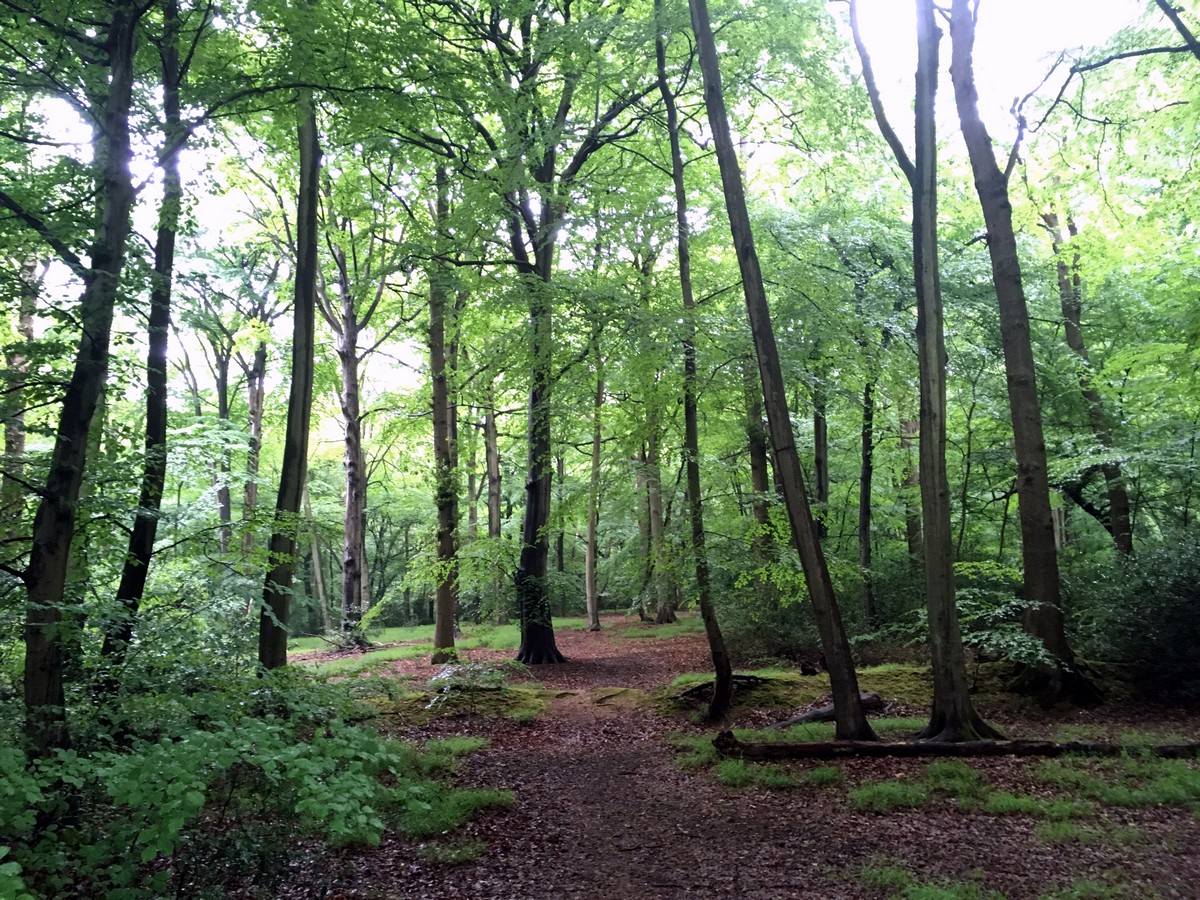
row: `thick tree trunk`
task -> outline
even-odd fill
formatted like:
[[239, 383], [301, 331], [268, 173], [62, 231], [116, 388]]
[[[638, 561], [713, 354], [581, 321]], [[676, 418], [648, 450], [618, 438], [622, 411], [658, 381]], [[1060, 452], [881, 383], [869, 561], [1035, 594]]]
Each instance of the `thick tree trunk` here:
[[[117, 617], [105, 624], [101, 653], [107, 668], [106, 689], [115, 691], [117, 672], [124, 662], [143, 597], [156, 537], [167, 468], [168, 380], [167, 362], [176, 238], [183, 194], [177, 152], [171, 152], [162, 160], [163, 192], [156, 240], [148, 322], [146, 417], [143, 470], [138, 505], [116, 596], [118, 607]], [[182, 76], [178, 47], [180, 20], [177, 0], [166, 0], [163, 6], [164, 34], [160, 51], [163, 72], [164, 136], [167, 144], [176, 141], [181, 123], [180, 85]]]
[[851, 20], [874, 112], [911, 187], [913, 210], [912, 241], [915, 291], [918, 307], [916, 332], [920, 382], [919, 467], [927, 612], [934, 692], [930, 721], [921, 736], [940, 742], [958, 742], [998, 736], [973, 709], [955, 600], [949, 491], [945, 459], [946, 435], [946, 356], [937, 248], [937, 180], [934, 102], [937, 86], [939, 30], [936, 24], [933, 0], [916, 0], [918, 57], [915, 93], [915, 154], [911, 161], [893, 132], [880, 101], [869, 56], [858, 32], [857, 4], [851, 0]]
[[136, 24], [145, 7], [125, 0], [113, 3], [104, 38], [108, 67], [107, 93], [100, 113], [99, 142], [95, 150], [100, 201], [99, 221], [78, 313], [81, 335], [74, 366], [66, 388], [47, 477], [34, 520], [30, 559], [24, 575], [27, 597], [24, 673], [25, 733], [33, 754], [42, 755], [70, 745], [65, 706], [61, 627], [69, 555], [76, 525], [76, 506], [86, 464], [87, 437], [106, 376], [112, 324], [120, 277], [124, 267], [134, 193], [130, 170], [131, 153], [129, 118], [134, 77], [133, 66]]
[[[686, 475], [692, 546], [699, 604], [715, 672], [713, 692], [708, 711], [709, 720], [721, 720], [729, 711], [732, 694], [732, 665], [717, 618], [712, 598], [705, 538], [699, 459], [698, 415], [697, 404], [698, 380], [695, 335], [695, 302], [691, 274], [687, 214], [687, 198], [676, 102], [667, 82], [665, 46], [661, 28], [656, 31], [656, 64], [659, 88], [667, 113], [667, 127], [672, 159], [672, 177], [675, 199], [676, 237], [680, 285], [685, 318], [682, 342], [684, 369], [684, 402]], [[655, 0], [655, 18], [661, 18], [662, 0]]]
[[[1069, 267], [1063, 251], [1064, 240], [1057, 215], [1051, 211], [1042, 215], [1043, 223], [1051, 235], [1056, 262], [1057, 276], [1066, 343], [1078, 358], [1076, 369], [1078, 384], [1087, 409], [1089, 424], [1097, 443], [1107, 451], [1110, 459], [1100, 466], [1104, 476], [1109, 506], [1107, 515], [1103, 520], [1118, 553], [1127, 556], [1133, 553], [1133, 539], [1130, 503], [1120, 464], [1113, 456], [1114, 443], [1111, 424], [1101, 396], [1091, 382], [1091, 365], [1082, 329], [1082, 286], [1077, 252]], [[1073, 239], [1077, 234], [1074, 222], [1068, 219], [1068, 232]]]
[[739, 263], [751, 330], [757, 352], [767, 417], [775, 456], [776, 471], [782, 486], [793, 538], [802, 563], [829, 670], [834, 703], [837, 708], [836, 735], [842, 739], [874, 739], [874, 734], [861, 708], [856, 673], [825, 559], [815, 532], [786, 402], [786, 393], [762, 277], [749, 220], [740, 173], [727, 116], [721, 84], [717, 52], [705, 0], [690, 0], [692, 20], [700, 57], [706, 106], [713, 133], [733, 240]]
[[295, 565], [296, 526], [307, 475], [307, 455], [312, 404], [317, 261], [317, 218], [320, 151], [314, 102], [310, 93], [303, 91], [298, 96], [298, 132], [300, 167], [297, 219], [297, 249], [290, 388], [283, 458], [269, 550], [269, 569], [266, 575], [260, 620], [258, 662], [265, 669], [277, 668], [287, 664], [287, 643], [291, 604], [291, 588]]
[[1082, 702], [1096, 699], [1095, 688], [1074, 668], [1074, 654], [1067, 641], [1061, 603], [1059, 570], [1054, 542], [1045, 447], [1027, 307], [1012, 220], [1007, 173], [998, 167], [990, 137], [980, 116], [972, 60], [975, 35], [975, 13], [971, 0], [953, 0], [950, 27], [952, 42], [951, 74], [961, 129], [967, 148], [987, 231], [987, 240], [998, 307], [1018, 474], [1017, 482], [1026, 607], [1023, 625], [1028, 633], [1042, 641], [1057, 663], [1036, 668], [1023, 687], [1039, 692], [1047, 701], [1063, 696]]

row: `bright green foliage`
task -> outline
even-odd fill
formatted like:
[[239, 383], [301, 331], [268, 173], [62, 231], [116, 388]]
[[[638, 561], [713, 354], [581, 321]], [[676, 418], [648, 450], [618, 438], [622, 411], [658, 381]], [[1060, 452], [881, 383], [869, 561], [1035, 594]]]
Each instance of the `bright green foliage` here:
[[[456, 758], [484, 746], [482, 739], [460, 738], [431, 742], [424, 748], [385, 739], [340, 717], [359, 708], [342, 688], [283, 681], [236, 687], [226, 695], [192, 698], [189, 715], [154, 716], [152, 706], [126, 725], [141, 726], [143, 733], [129, 735], [127, 748], [79, 753], [67, 750], [27, 770], [18, 751], [3, 750], [4, 777], [0, 782], [0, 842], [12, 849], [0, 877], [20, 877], [49, 895], [73, 889], [91, 896], [163, 896], [189, 893], [194, 884], [224, 884], [253, 873], [268, 882], [282, 871], [288, 851], [284, 835], [297, 829], [332, 844], [376, 844], [389, 825], [419, 836], [449, 831], [481, 807], [510, 801], [505, 793], [485, 790], [458, 791], [437, 780], [453, 771]], [[74, 797], [79, 810], [74, 820], [61, 817], [65, 796]], [[41, 816], [60, 823], [41, 830], [34, 826]]]

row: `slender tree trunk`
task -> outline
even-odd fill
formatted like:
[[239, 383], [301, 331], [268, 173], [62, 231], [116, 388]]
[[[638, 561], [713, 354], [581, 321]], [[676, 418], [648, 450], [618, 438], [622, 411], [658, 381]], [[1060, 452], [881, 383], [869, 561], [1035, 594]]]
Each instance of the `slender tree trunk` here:
[[602, 412], [605, 396], [604, 363], [600, 353], [598, 335], [593, 344], [596, 361], [596, 385], [593, 404], [591, 457], [590, 463], [585, 562], [585, 594], [589, 631], [601, 631], [597, 577], [599, 508], [602, 440]]
[[658, 450], [659, 438], [657, 417], [652, 412], [647, 424], [648, 432], [645, 470], [646, 474], [650, 536], [650, 559], [651, 579], [656, 603], [655, 624], [664, 624], [676, 621], [674, 605], [674, 577], [668, 552], [662, 494], [662, 476]]
[[[693, 553], [699, 605], [714, 668], [714, 688], [708, 711], [709, 720], [721, 720], [729, 711], [732, 694], [732, 665], [717, 618], [712, 598], [705, 538], [699, 459], [698, 415], [697, 404], [698, 383], [695, 336], [695, 302], [691, 274], [687, 214], [687, 199], [676, 102], [667, 82], [664, 32], [660, 27], [656, 32], [656, 62], [659, 90], [665, 104], [672, 162], [672, 177], [675, 199], [676, 237], [680, 284], [685, 317], [682, 344], [684, 367], [684, 401], [686, 476]], [[662, 0], [655, 0], [656, 19], [662, 15]]]
[[106, 377], [111, 330], [120, 277], [124, 268], [134, 193], [130, 170], [131, 152], [129, 119], [134, 78], [133, 63], [136, 24], [145, 7], [124, 0], [113, 3], [104, 38], [108, 67], [107, 92], [101, 113], [100, 139], [96, 149], [100, 206], [98, 227], [78, 313], [81, 332], [76, 358], [65, 392], [46, 482], [35, 516], [30, 557], [24, 576], [27, 594], [24, 673], [25, 734], [33, 753], [40, 756], [70, 745], [65, 706], [61, 625], [68, 558], [75, 531], [77, 501], [86, 465], [87, 438]]
[[287, 664], [287, 643], [291, 606], [291, 585], [294, 573], [297, 516], [307, 475], [307, 455], [312, 405], [317, 261], [317, 218], [320, 151], [314, 102], [310, 92], [300, 91], [297, 101], [300, 168], [297, 219], [297, 250], [290, 389], [284, 449], [276, 507], [269, 547], [269, 568], [265, 580], [260, 624], [258, 662], [265, 669], [277, 668]]
[[870, 739], [875, 737], [862, 709], [854, 665], [825, 559], [816, 535], [786, 403], [786, 393], [761, 272], [755, 247], [722, 91], [716, 46], [709, 19], [706, 0], [690, 0], [693, 28], [697, 41], [704, 83], [705, 102], [714, 138], [734, 246], [738, 257], [750, 326], [758, 357], [766, 412], [775, 455], [775, 469], [784, 489], [784, 497], [794, 542], [802, 563], [829, 670], [836, 715], [836, 734], [839, 739]]
[[[144, 593], [155, 542], [167, 469], [168, 377], [167, 363], [175, 251], [182, 194], [177, 151], [162, 159], [163, 191], [155, 249], [154, 268], [149, 304], [146, 409], [143, 470], [138, 505], [117, 592], [118, 616], [105, 624], [101, 653], [108, 670], [106, 685], [108, 692], [116, 691], [116, 676], [125, 659]], [[182, 75], [178, 47], [180, 20], [177, 0], [164, 0], [164, 35], [160, 52], [163, 72], [164, 134], [167, 144], [177, 139], [181, 123], [180, 87]]]
[[829, 453], [827, 411], [828, 399], [825, 383], [826, 374], [820, 360], [819, 349], [814, 352], [815, 370], [813, 374], [814, 381], [812, 395], [813, 447], [813, 490], [816, 513], [815, 520], [818, 538], [822, 540], [827, 537], [829, 529], [826, 520], [829, 513], [830, 487]]
[[243, 565], [248, 572], [251, 568], [250, 563], [255, 546], [255, 522], [258, 504], [260, 459], [262, 439], [263, 418], [265, 406], [265, 380], [267, 357], [267, 348], [265, 342], [259, 342], [255, 349], [250, 368], [246, 371], [247, 417], [249, 433], [243, 490], [241, 550]]
[[[1091, 382], [1091, 365], [1082, 329], [1082, 286], [1077, 252], [1069, 267], [1063, 249], [1064, 240], [1057, 215], [1051, 211], [1042, 215], [1043, 223], [1051, 235], [1056, 262], [1057, 276], [1066, 343], [1079, 359], [1076, 368], [1078, 384], [1087, 409], [1089, 424], [1096, 440], [1111, 458], [1100, 466], [1105, 479], [1109, 508], [1104, 523], [1119, 554], [1127, 556], [1133, 553], [1133, 540], [1130, 503], [1120, 463], [1111, 457], [1114, 446], [1111, 423], [1100, 394]], [[1071, 238], [1078, 236], [1074, 221], [1068, 220], [1067, 227]]]
[[1059, 571], [1054, 542], [1045, 447], [1026, 301], [1013, 227], [1007, 173], [998, 167], [991, 140], [979, 113], [972, 58], [975, 36], [975, 10], [971, 0], [953, 0], [950, 27], [952, 42], [951, 74], [961, 129], [967, 148], [987, 231], [994, 286], [997, 296], [1018, 473], [1017, 486], [1026, 607], [1024, 625], [1027, 632], [1042, 641], [1057, 664], [1036, 667], [1021, 687], [1039, 692], [1048, 701], [1063, 696], [1085, 703], [1097, 699], [1095, 688], [1074, 668], [1074, 654], [1067, 641], [1061, 604]]
[[[28, 368], [27, 347], [34, 337], [34, 318], [41, 279], [37, 273], [37, 264], [32, 262], [23, 266], [19, 274], [19, 295], [16, 312], [15, 330], [19, 343], [5, 353], [5, 379], [0, 397], [0, 414], [4, 422], [4, 459], [2, 475], [0, 479], [0, 513], [7, 523], [2, 536], [14, 545], [22, 536], [26, 490], [24, 485], [26, 444], [25, 391]], [[4, 555], [11, 557], [11, 550]]]
[[[904, 452], [908, 468], [901, 488], [905, 513], [905, 533], [910, 572], [915, 572], [922, 563], [923, 557], [923, 531], [919, 498], [920, 492], [919, 463], [912, 458], [913, 438], [919, 436], [919, 420], [907, 417], [900, 420], [900, 448]], [[914, 496], [918, 498], [918, 502], [913, 502]]]
[[323, 633], [330, 634], [332, 629], [328, 595], [325, 582], [322, 553], [318, 531], [312, 511], [308, 487], [306, 482], [302, 499], [304, 516], [310, 540], [310, 554], [312, 562], [313, 581], [315, 597], [320, 609]]
[[558, 577], [557, 582], [559, 594], [559, 614], [565, 617], [567, 613], [567, 598], [564, 586], [563, 577], [566, 569], [565, 550], [565, 523], [562, 510], [565, 494], [565, 458], [560, 454], [555, 455], [555, 500], [558, 511], [555, 544], [555, 569]]
[[[457, 596], [457, 545], [458, 489], [452, 426], [446, 331], [449, 291], [445, 268], [438, 262], [438, 268], [429, 274], [430, 320], [429, 341], [432, 389], [435, 480], [435, 498], [437, 509], [437, 536], [438, 579], [435, 600], [434, 652], [431, 661], [435, 664], [447, 663], [454, 658], [454, 637]], [[436, 173], [436, 233], [444, 235], [449, 215], [449, 190], [446, 171], [439, 167]]]
[[862, 407], [860, 461], [860, 480], [858, 522], [858, 538], [859, 564], [861, 575], [861, 598], [864, 620], [869, 626], [875, 624], [877, 617], [872, 571], [872, 512], [874, 461], [875, 380], [870, 377], [863, 386]]
[[918, 305], [917, 338], [920, 389], [919, 466], [927, 611], [934, 693], [930, 719], [921, 736], [934, 741], [955, 742], [1000, 736], [973, 709], [955, 600], [949, 487], [945, 458], [946, 436], [946, 355], [937, 248], [937, 184], [935, 103], [941, 31], [937, 27], [933, 0], [916, 0], [918, 57], [915, 94], [915, 154], [911, 162], [891, 128], [879, 98], [869, 58], [857, 27], [857, 4], [852, 0], [851, 11], [852, 24], [876, 118], [910, 184], [913, 208], [912, 241], [915, 291]]
[[[484, 420], [484, 440], [487, 487], [487, 505], [488, 537], [493, 546], [493, 552], [498, 554], [502, 533], [502, 493], [500, 459], [494, 393], [489, 389]], [[503, 588], [501, 574], [497, 569], [492, 578], [492, 593], [496, 603], [494, 613], [497, 624], [506, 624], [509, 616], [508, 604], [503, 600]]]
[[763, 422], [762, 400], [759, 381], [751, 361], [747, 360], [739, 365], [742, 374], [746, 407], [746, 425], [752, 496], [751, 507], [756, 527], [754, 544], [761, 558], [768, 556], [771, 540], [769, 517], [770, 499], [773, 493], [769, 463], [767, 431]]
[[[219, 543], [222, 555], [229, 554], [232, 534], [232, 508], [230, 484], [232, 467], [232, 451], [227, 438], [222, 441], [217, 477], [217, 496], [219, 531]], [[230, 415], [229, 377], [231, 360], [229, 356], [214, 346], [215, 360], [215, 386], [219, 420], [226, 426], [230, 423]]]

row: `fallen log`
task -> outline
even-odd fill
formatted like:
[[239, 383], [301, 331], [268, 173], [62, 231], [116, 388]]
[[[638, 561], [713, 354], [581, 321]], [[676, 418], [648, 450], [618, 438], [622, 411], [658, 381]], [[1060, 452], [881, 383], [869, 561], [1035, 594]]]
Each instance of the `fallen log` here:
[[[771, 724], [767, 728], [778, 729], [786, 728], [799, 724], [831, 721], [835, 721], [835, 708], [832, 703], [814, 709], [806, 713]], [[860, 704], [865, 711], [875, 711], [882, 710], [886, 705], [884, 699], [876, 692], [865, 692], [860, 694]]]
[[862, 757], [956, 757], [991, 756], [1055, 757], [1070, 754], [1097, 756], [1144, 755], [1168, 759], [1188, 759], [1200, 756], [1200, 743], [1151, 746], [1133, 746], [1071, 741], [1061, 742], [1035, 740], [977, 741], [954, 743], [917, 741], [895, 742], [845, 741], [771, 743], [743, 743], [727, 730], [714, 737], [713, 743], [719, 755], [750, 760], [827, 759]]

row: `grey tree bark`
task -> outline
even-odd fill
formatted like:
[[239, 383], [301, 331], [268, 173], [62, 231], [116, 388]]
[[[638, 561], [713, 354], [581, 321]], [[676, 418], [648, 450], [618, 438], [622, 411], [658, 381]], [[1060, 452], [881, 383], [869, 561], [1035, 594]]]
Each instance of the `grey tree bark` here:
[[793, 538], [804, 571], [829, 670], [836, 715], [836, 734], [839, 739], [871, 739], [875, 737], [862, 708], [854, 665], [825, 558], [816, 535], [786, 403], [786, 392], [761, 272], [747, 210], [743, 186], [724, 101], [716, 46], [705, 0], [689, 0], [703, 77], [705, 103], [714, 139], [733, 242], [739, 262], [749, 321], [757, 355], [776, 471], [782, 486]]

